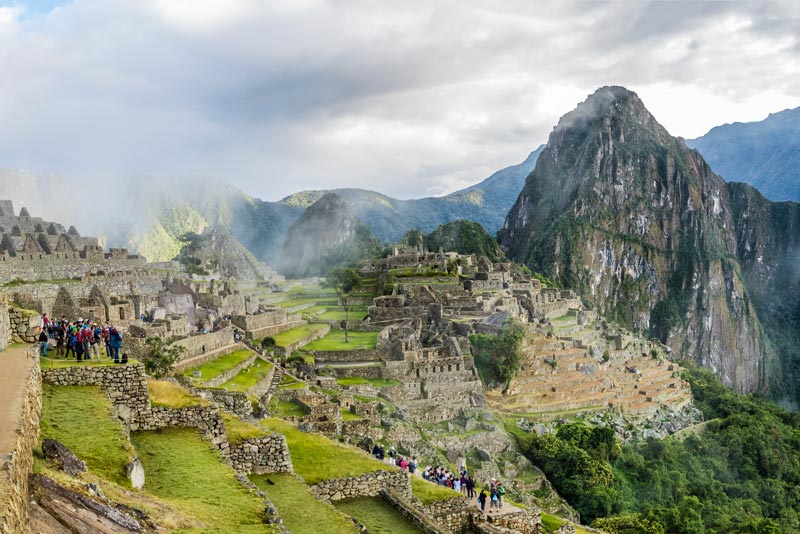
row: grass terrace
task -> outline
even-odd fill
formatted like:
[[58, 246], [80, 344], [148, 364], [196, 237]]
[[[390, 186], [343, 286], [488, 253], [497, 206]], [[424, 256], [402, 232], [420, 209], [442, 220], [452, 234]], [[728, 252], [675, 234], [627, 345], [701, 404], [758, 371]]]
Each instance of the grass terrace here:
[[260, 382], [266, 379], [273, 367], [273, 364], [260, 358], [256, 358], [253, 364], [239, 372], [236, 376], [221, 385], [221, 387], [230, 391], [246, 392]]
[[350, 410], [341, 409], [342, 420], [345, 421], [351, 421], [364, 419], [362, 417], [356, 414], [349, 411]]
[[[183, 372], [184, 376], [188, 377], [194, 381], [201, 383], [206, 382], [235, 367], [254, 355], [253, 351], [246, 349], [240, 349], [203, 364], [199, 366], [188, 369]], [[195, 379], [194, 373], [199, 370], [200, 376]]]
[[[118, 365], [122, 364], [114, 364], [113, 360], [108, 359], [103, 353], [102, 348], [100, 360], [84, 360], [80, 362], [76, 361], [74, 358], [70, 359], [51, 358], [50, 355], [55, 355], [55, 349], [51, 348], [48, 348], [48, 358], [40, 358], [40, 364], [42, 369], [56, 369], [70, 367], [83, 366], [104, 367]], [[138, 363], [135, 359], [128, 359], [128, 365]]]
[[183, 408], [189, 406], [208, 406], [210, 402], [193, 396], [183, 388], [171, 382], [151, 379], [147, 381], [151, 404], [154, 406], [162, 406], [177, 409]]
[[366, 384], [381, 388], [384, 387], [391, 387], [401, 385], [401, 382], [395, 379], [379, 379], [356, 377], [348, 377], [344, 378], [337, 378], [338, 385], [345, 386], [362, 385]]
[[331, 306], [336, 306], [338, 302], [338, 298], [299, 298], [280, 301], [275, 304], [283, 309], [291, 308], [307, 304], [314, 304], [318, 305], [327, 304]]
[[332, 441], [319, 434], [305, 433], [290, 423], [279, 419], [271, 418], [261, 422], [269, 430], [281, 433], [285, 436], [291, 455], [295, 471], [311, 486], [325, 480], [344, 477], [359, 476], [368, 473], [387, 469], [387, 465], [356, 447]]
[[303, 481], [292, 475], [283, 473], [265, 475], [251, 475], [250, 480], [264, 491], [276, 507], [287, 528], [294, 534], [358, 534], [358, 530], [350, 519], [329, 505], [315, 498], [311, 493], [308, 487]]
[[255, 494], [250, 492], [236, 480], [234, 471], [220, 461], [218, 453], [202, 440], [195, 429], [177, 428], [168, 428], [160, 431], [133, 433], [131, 438], [138, 452], [146, 473], [145, 491], [164, 500], [186, 515], [195, 519], [200, 524], [177, 530], [188, 533], [268, 533], [277, 532], [274, 527], [264, 524], [263, 503]]
[[355, 518], [366, 527], [371, 534], [424, 534], [422, 530], [414, 524], [389, 503], [380, 497], [362, 497], [335, 502], [335, 507], [345, 513]]
[[413, 494], [425, 505], [440, 501], [462, 496], [462, 494], [446, 487], [437, 484], [416, 476], [410, 477]]
[[367, 310], [351, 310], [347, 315], [345, 311], [339, 309], [327, 311], [319, 315], [318, 319], [327, 321], [340, 320], [363, 320], [368, 314]]
[[225, 427], [229, 443], [232, 444], [240, 443], [247, 439], [265, 437], [270, 433], [262, 427], [249, 423], [223, 411], [221, 414]]
[[310, 343], [303, 348], [307, 350], [321, 351], [356, 350], [370, 350], [375, 349], [377, 342], [378, 332], [348, 332], [349, 342], [345, 343], [343, 330], [332, 330], [322, 338]]
[[323, 331], [328, 326], [319, 324], [308, 324], [285, 331], [275, 335], [273, 338], [277, 346], [284, 347], [288, 346], [301, 340], [306, 337], [315, 333]]
[[301, 418], [309, 413], [306, 408], [297, 402], [288, 400], [284, 400], [277, 397], [272, 397], [267, 407], [267, 410], [276, 417], [296, 417]]
[[[124, 430], [112, 414], [112, 405], [110, 399], [96, 386], [56, 386], [43, 383], [43, 398], [41, 428], [41, 439], [52, 438], [64, 444], [80, 458], [85, 461], [90, 472], [126, 488], [130, 487], [125, 470], [125, 464], [134, 457], [135, 453], [126, 439]], [[40, 449], [36, 455], [41, 457]]]

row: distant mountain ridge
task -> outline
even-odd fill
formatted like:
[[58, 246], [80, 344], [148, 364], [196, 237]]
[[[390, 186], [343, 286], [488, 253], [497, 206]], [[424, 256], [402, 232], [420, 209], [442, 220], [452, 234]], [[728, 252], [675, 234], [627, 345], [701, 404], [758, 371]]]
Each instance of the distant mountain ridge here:
[[757, 122], [727, 124], [715, 127], [702, 137], [685, 141], [689, 147], [698, 149], [714, 171], [728, 181], [745, 182], [755, 187], [768, 198], [775, 201], [793, 200], [800, 201], [800, 107], [771, 114], [765, 119]]

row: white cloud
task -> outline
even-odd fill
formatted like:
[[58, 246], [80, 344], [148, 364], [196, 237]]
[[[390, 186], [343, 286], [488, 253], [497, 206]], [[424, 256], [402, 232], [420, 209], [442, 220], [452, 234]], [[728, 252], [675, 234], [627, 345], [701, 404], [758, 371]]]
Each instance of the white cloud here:
[[800, 105], [800, 20], [795, 3], [655, 2], [425, 2], [200, 0], [75, 0], [54, 10], [27, 17], [19, 6], [0, 10], [0, 165], [59, 172], [72, 176], [203, 175], [226, 178], [251, 194], [272, 200], [302, 188], [365, 187], [401, 197], [441, 194], [474, 183], [500, 167], [519, 162], [547, 136], [558, 119], [600, 85], [624, 85], [638, 92], [659, 120], [675, 135], [694, 137], [723, 122], [759, 119], [774, 111]]

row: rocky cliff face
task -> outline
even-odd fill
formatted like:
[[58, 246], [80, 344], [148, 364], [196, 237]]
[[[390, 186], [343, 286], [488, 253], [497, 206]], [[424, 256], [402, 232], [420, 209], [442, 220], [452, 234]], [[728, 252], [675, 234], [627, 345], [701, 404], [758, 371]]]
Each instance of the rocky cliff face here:
[[353, 263], [376, 252], [377, 241], [370, 231], [359, 219], [355, 217], [342, 199], [337, 194], [327, 194], [307, 208], [303, 214], [289, 229], [283, 250], [280, 268], [282, 273], [292, 277], [323, 276], [334, 266]]
[[679, 353], [709, 367], [740, 392], [750, 392], [781, 378], [774, 345], [769, 342], [752, 299], [751, 285], [758, 284], [758, 296], [768, 293], [767, 283], [782, 269], [769, 262], [785, 255], [786, 244], [774, 234], [774, 226], [784, 219], [764, 197], [747, 202], [747, 195], [758, 195], [749, 188], [731, 187], [713, 172], [697, 151], [689, 149], [682, 140], [671, 136], [647, 110], [637, 95], [621, 87], [603, 87], [559, 121], [500, 232], [501, 244], [510, 257], [580, 292], [588, 304], [626, 325], [659, 338]]

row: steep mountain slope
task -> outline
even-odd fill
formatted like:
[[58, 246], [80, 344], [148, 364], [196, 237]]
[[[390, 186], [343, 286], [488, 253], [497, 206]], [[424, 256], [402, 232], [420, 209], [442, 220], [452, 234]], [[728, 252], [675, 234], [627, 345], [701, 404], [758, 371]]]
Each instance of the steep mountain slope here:
[[[727, 383], [745, 392], [768, 387], [777, 395], [794, 392], [792, 375], [797, 356], [782, 351], [770, 340], [779, 335], [765, 306], [781, 283], [789, 283], [787, 259], [795, 253], [799, 237], [796, 204], [774, 205], [747, 185], [725, 183], [696, 152], [666, 132], [635, 94], [620, 87], [603, 87], [560, 120], [500, 232], [501, 245], [510, 257], [580, 292], [588, 304], [627, 325], [663, 339], [675, 351], [712, 369]], [[796, 291], [797, 276], [782, 291]], [[765, 334], [762, 321], [769, 327]]]
[[193, 266], [197, 272], [205, 271], [210, 272], [214, 271], [241, 280], [265, 280], [276, 279], [277, 273], [260, 261], [245, 247], [225, 230], [220, 228], [206, 230], [201, 234], [190, 232], [178, 238], [183, 245], [177, 257], [190, 271]]
[[757, 122], [727, 124], [715, 127], [702, 137], [686, 141], [688, 146], [698, 149], [714, 171], [729, 181], [738, 181], [747, 183], [755, 187], [767, 197], [776, 201], [789, 200], [800, 201], [800, 107], [772, 114], [764, 120]]
[[426, 249], [434, 252], [440, 249], [444, 251], [453, 251], [462, 254], [473, 254], [487, 256], [491, 262], [504, 261], [505, 257], [496, 240], [479, 224], [473, 221], [463, 220], [458, 220], [441, 225], [423, 238]]
[[344, 201], [337, 194], [329, 193], [307, 208], [301, 217], [289, 228], [279, 266], [281, 273], [291, 277], [323, 276], [334, 266], [353, 263], [376, 252], [378, 242], [367, 227], [355, 216]]
[[397, 242], [407, 230], [417, 228], [424, 232], [430, 232], [441, 224], [460, 219], [472, 220], [479, 223], [492, 235], [500, 228], [507, 212], [519, 193], [526, 177], [532, 170], [543, 146], [533, 151], [522, 163], [499, 170], [478, 184], [442, 197], [430, 197], [406, 200], [395, 199], [376, 192], [360, 189], [336, 189], [328, 191], [303, 191], [282, 199], [280, 204], [296, 207], [308, 207], [329, 192], [334, 193], [344, 200], [356, 216], [365, 223], [378, 238], [386, 242]]

